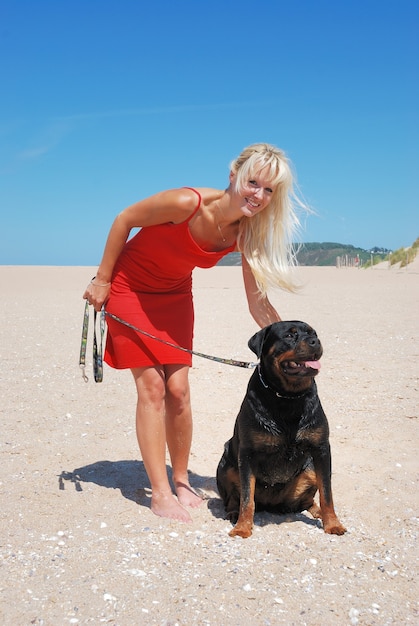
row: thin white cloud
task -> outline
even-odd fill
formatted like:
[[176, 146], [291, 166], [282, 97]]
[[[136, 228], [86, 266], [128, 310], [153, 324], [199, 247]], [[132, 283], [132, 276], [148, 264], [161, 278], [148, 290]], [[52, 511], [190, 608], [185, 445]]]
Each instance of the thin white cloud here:
[[257, 102], [242, 101], [238, 102], [230, 102], [207, 104], [193, 104], [147, 107], [148, 108], [125, 109], [120, 109], [105, 111], [99, 111], [87, 113], [74, 114], [57, 118], [59, 120], [65, 120], [72, 121], [116, 117], [139, 116], [146, 115], [191, 112], [196, 112], [210, 110], [219, 110], [243, 108], [261, 107], [272, 104], [274, 102]]
[[226, 102], [199, 104], [187, 104], [129, 109], [119, 109], [103, 111], [87, 112], [53, 117], [48, 124], [42, 129], [37, 134], [25, 147], [17, 152], [7, 167], [2, 169], [3, 175], [15, 170], [19, 163], [27, 163], [41, 158], [57, 147], [65, 137], [76, 127], [78, 122], [107, 118], [113, 118], [133, 116], [143, 116], [165, 114], [172, 114], [188, 112], [211, 111], [260, 107], [271, 105], [272, 101], [239, 101], [235, 102]]
[[16, 161], [32, 161], [40, 158], [55, 148], [72, 129], [75, 126], [68, 120], [61, 119], [53, 121], [40, 131], [37, 133], [37, 137], [26, 147], [18, 152], [16, 156]]
[[51, 146], [45, 146], [34, 148], [29, 148], [22, 151], [18, 154], [18, 159], [25, 161], [26, 160], [33, 160], [38, 158], [44, 155], [50, 150]]

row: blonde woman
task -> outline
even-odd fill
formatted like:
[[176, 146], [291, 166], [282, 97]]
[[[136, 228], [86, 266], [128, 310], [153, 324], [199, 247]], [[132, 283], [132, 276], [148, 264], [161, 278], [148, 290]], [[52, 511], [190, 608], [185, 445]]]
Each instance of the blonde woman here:
[[[209, 188], [182, 188], [163, 191], [136, 203], [122, 211], [116, 218], [110, 230], [103, 256], [95, 277], [88, 286], [83, 296], [98, 311], [106, 302], [106, 310], [137, 328], [188, 350], [192, 349], [194, 316], [192, 297], [192, 272], [195, 267], [210, 268], [231, 251], [241, 251], [244, 284], [251, 315], [261, 328], [281, 318], [268, 299], [267, 292], [270, 286], [293, 290], [290, 270], [294, 264], [292, 243], [298, 223], [290, 164], [282, 151], [267, 143], [250, 145], [231, 163], [228, 187], [224, 190]], [[189, 522], [191, 517], [187, 507], [198, 507], [202, 500], [189, 484], [188, 463], [192, 438], [192, 419], [188, 375], [191, 362], [190, 354], [147, 337], [108, 317], [108, 333], [104, 359], [111, 367], [131, 370], [137, 390], [136, 428], [139, 447], [152, 490], [151, 509], [158, 516]], [[175, 498], [170, 485], [165, 464], [166, 444], [170, 455]], [[131, 229], [142, 227], [136, 235], [128, 239]]]

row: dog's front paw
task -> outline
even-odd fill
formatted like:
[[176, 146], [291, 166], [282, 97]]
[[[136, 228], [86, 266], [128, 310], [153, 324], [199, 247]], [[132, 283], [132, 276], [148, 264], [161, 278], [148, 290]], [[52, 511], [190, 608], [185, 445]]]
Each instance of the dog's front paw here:
[[238, 524], [229, 532], [229, 536], [233, 537], [235, 536], [239, 536], [243, 538], [247, 538], [251, 536], [252, 534], [252, 528], [247, 525]]
[[327, 523], [323, 522], [324, 532], [329, 534], [342, 535], [346, 532], [347, 529], [342, 525], [340, 521], [336, 518], [335, 520], [332, 520], [328, 522]]

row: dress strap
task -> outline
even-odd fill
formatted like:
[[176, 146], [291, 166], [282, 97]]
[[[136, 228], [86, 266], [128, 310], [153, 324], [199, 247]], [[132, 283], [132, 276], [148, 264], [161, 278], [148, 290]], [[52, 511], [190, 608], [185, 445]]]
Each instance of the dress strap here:
[[195, 189], [191, 187], [184, 187], [184, 189], [188, 189], [193, 191], [198, 197], [198, 201], [197, 205], [192, 213], [185, 222], [186, 223], [188, 223], [190, 220], [195, 214], [199, 208], [201, 204], [202, 198], [199, 192]]

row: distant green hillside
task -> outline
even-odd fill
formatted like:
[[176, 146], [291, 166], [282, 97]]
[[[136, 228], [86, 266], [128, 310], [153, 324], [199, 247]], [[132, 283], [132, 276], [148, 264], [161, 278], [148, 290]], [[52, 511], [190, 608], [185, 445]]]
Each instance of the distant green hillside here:
[[[390, 250], [376, 247], [370, 250], [366, 250], [350, 245], [328, 242], [322, 243], [307, 243], [301, 244], [297, 254], [297, 259], [300, 266], [336, 266], [338, 258], [346, 262], [350, 261], [358, 257], [361, 265], [371, 260], [372, 253], [375, 261], [379, 259], [382, 260], [387, 256]], [[241, 263], [241, 258], [239, 253], [231, 253], [221, 260], [217, 265], [239, 266]]]
[[338, 258], [344, 260], [359, 259], [360, 264], [362, 265], [371, 259], [371, 254], [373, 254], [374, 258], [382, 260], [387, 256], [390, 251], [386, 249], [376, 247], [370, 250], [367, 250], [355, 247], [352, 245], [329, 242], [321, 243], [308, 243], [302, 244], [297, 254], [297, 259], [299, 264], [305, 266], [336, 266]]

